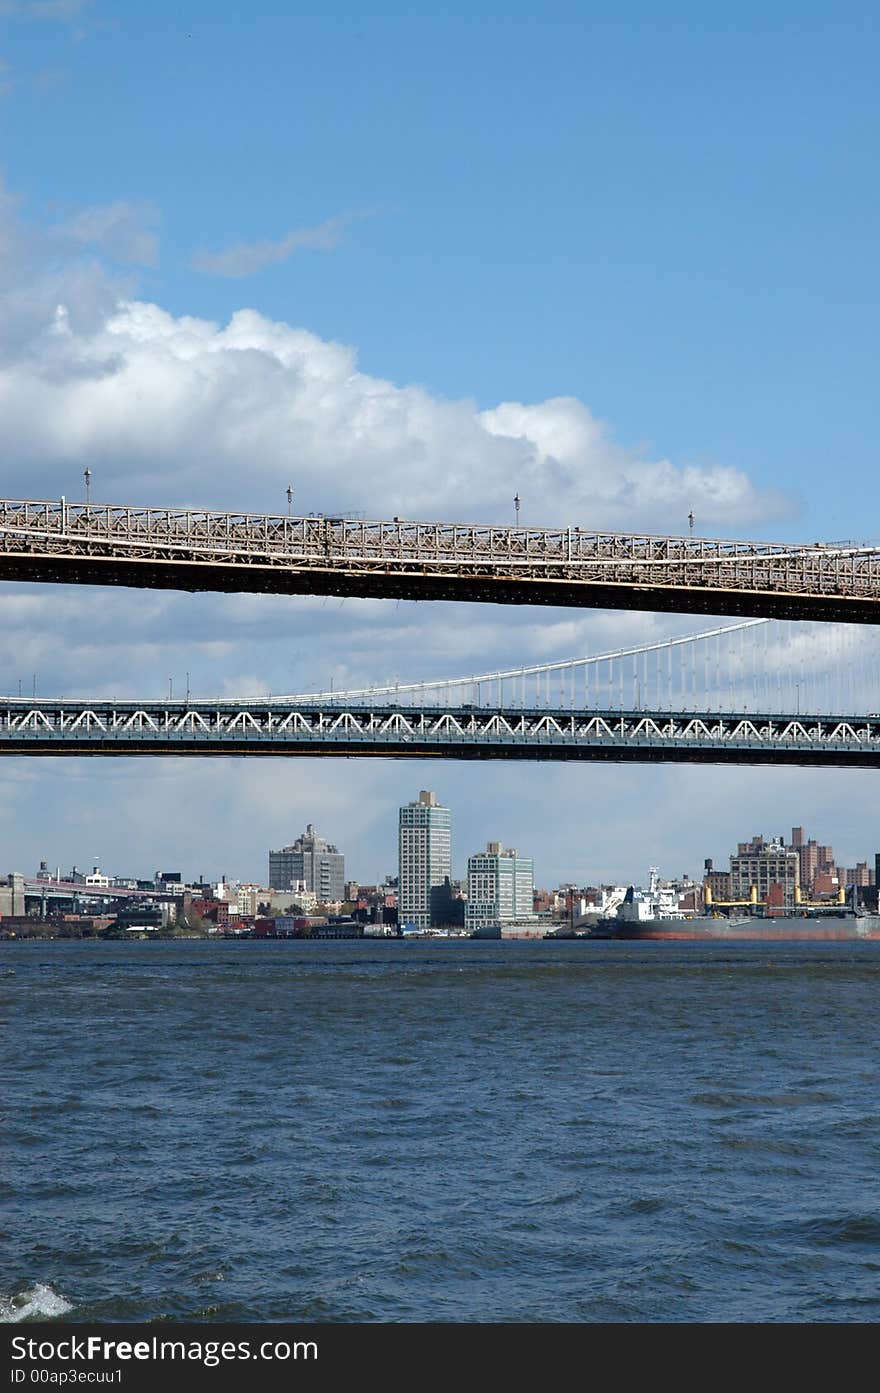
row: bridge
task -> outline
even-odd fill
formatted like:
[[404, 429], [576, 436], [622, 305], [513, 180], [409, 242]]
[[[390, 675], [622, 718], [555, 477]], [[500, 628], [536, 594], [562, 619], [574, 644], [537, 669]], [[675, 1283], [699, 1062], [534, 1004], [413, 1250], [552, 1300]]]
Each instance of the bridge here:
[[803, 645], [803, 625], [751, 620], [605, 653], [437, 681], [240, 701], [219, 698], [164, 700], [4, 698], [0, 702], [0, 754], [37, 756], [229, 755], [561, 760], [669, 761], [858, 767], [880, 766], [880, 713], [878, 706], [880, 647], [863, 641], [864, 631], [837, 627], [821, 649]]
[[302, 517], [81, 503], [0, 499], [0, 580], [155, 587], [192, 591], [261, 592], [674, 611], [878, 624], [880, 620], [880, 546], [872, 543], [790, 544], [595, 531], [579, 526], [533, 528], [416, 521]]
[[77, 900], [100, 901], [108, 904], [116, 901], [173, 903], [180, 899], [184, 892], [182, 886], [175, 890], [152, 888], [148, 890], [116, 885], [100, 886], [80, 881], [67, 881], [62, 879], [21, 876], [21, 882], [23, 895], [29, 899], [40, 899], [46, 906], [52, 901], [66, 901]]
[[779, 714], [759, 717], [705, 712], [527, 710], [523, 711], [425, 709], [418, 711], [388, 705], [366, 708], [296, 704], [68, 702], [43, 703], [3, 702], [0, 753], [8, 755], [230, 755], [371, 756], [416, 758], [655, 761], [877, 767], [880, 763], [880, 717], [800, 718]]

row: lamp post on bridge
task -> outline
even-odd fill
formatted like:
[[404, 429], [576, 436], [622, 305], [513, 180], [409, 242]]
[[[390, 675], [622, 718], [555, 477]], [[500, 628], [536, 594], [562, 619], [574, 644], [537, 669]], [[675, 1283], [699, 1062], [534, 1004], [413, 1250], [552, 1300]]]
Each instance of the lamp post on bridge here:
[[84, 471], [84, 477], [86, 492], [86, 502], [88, 508], [90, 505], [90, 495], [91, 471], [89, 467], [87, 466]]
[[517, 491], [517, 493], [514, 498], [515, 518], [515, 524], [518, 528], [520, 519], [520, 505], [521, 501]]
[[288, 509], [288, 517], [290, 517], [292, 512], [293, 489], [291, 484], [289, 484], [286, 490], [287, 503]]

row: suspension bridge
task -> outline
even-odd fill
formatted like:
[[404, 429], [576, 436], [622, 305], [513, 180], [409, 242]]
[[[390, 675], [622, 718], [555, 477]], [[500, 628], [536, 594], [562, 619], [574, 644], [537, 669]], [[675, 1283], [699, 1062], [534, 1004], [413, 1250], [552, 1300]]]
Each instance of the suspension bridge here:
[[167, 700], [84, 699], [42, 700], [17, 696], [0, 699], [0, 755], [264, 755], [487, 759], [661, 761], [874, 767], [880, 765], [880, 645], [869, 631], [853, 626], [816, 626], [755, 619], [590, 655], [439, 680], [235, 701], [225, 698]]
[[0, 580], [117, 585], [185, 590], [359, 596], [647, 610], [864, 623], [880, 623], [880, 545], [868, 542], [789, 544], [596, 531], [580, 526], [533, 528], [411, 521], [270, 515], [82, 503], [0, 499]]

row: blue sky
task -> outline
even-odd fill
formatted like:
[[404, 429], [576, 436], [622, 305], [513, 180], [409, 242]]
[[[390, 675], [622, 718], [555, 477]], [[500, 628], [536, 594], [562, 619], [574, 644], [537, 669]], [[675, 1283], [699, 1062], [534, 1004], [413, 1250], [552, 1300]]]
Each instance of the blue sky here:
[[[512, 493], [523, 496], [523, 521], [684, 530], [690, 506], [703, 532], [828, 539], [876, 535], [877, 143], [880, 10], [868, 3], [401, 4], [161, 3], [0, 0], [0, 168], [5, 184], [0, 255], [0, 434], [5, 492], [74, 494], [86, 461], [99, 498], [282, 509], [289, 480], [302, 507], [512, 520]], [[105, 597], [98, 591], [22, 593], [7, 585], [0, 595], [24, 672], [39, 665], [44, 689], [106, 688], [105, 655], [115, 653], [113, 684], [164, 687], [168, 665], [198, 671], [203, 689], [286, 686], [285, 654], [317, 685], [365, 636], [387, 670], [415, 660], [406, 625], [419, 621], [418, 676], [545, 656], [591, 646], [606, 619], [485, 611], [349, 609], [331, 618], [310, 604], [285, 608], [280, 646], [265, 636], [277, 611], [231, 601]], [[52, 776], [16, 763], [15, 823], [0, 830], [17, 864], [35, 860], [31, 822]], [[487, 809], [508, 803], [511, 772], [485, 770], [460, 859], [495, 833]], [[847, 775], [807, 776], [782, 798], [776, 825], [804, 820], [785, 800], [848, 803]], [[768, 775], [718, 774], [747, 836]], [[288, 828], [256, 827], [242, 873], [259, 874], [263, 845], [318, 819], [297, 802]], [[93, 765], [81, 775], [97, 810], [113, 807], [119, 780]], [[378, 822], [351, 828], [366, 863], [388, 850]], [[675, 802], [676, 771], [643, 770], [640, 788]], [[387, 765], [387, 807], [419, 785], [414, 771]], [[256, 800], [290, 772], [239, 767]], [[59, 603], [83, 630], [73, 653], [54, 630]], [[343, 819], [347, 789], [339, 772], [322, 766], [322, 780], [339, 791], [326, 817]], [[580, 854], [576, 841], [545, 856], [548, 879]], [[53, 834], [75, 852], [74, 794]], [[687, 840], [690, 870], [724, 846], [702, 847], [697, 826]], [[622, 833], [604, 849], [608, 875], [623, 873]], [[514, 828], [541, 869], [543, 831]], [[614, 619], [633, 638], [673, 621]], [[112, 623], [116, 644], [105, 638], [84, 658], [90, 626]], [[613, 791], [615, 771], [593, 771], [592, 785]], [[464, 798], [477, 774], [449, 770]], [[109, 812], [101, 843], [121, 855]], [[189, 331], [188, 316], [220, 326]]]

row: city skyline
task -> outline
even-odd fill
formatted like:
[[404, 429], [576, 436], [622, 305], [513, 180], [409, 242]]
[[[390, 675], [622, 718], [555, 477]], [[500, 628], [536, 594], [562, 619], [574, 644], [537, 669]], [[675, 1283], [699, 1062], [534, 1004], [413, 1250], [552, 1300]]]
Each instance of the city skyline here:
[[[707, 861], [712, 861], [715, 874], [727, 874], [729, 858], [778, 843], [784, 849], [798, 848], [801, 886], [809, 887], [815, 874], [820, 872], [820, 893], [832, 893], [825, 861], [830, 860], [832, 873], [836, 867], [852, 871], [862, 866], [866, 868], [861, 884], [873, 884], [878, 847], [868, 843], [868, 833], [855, 853], [836, 849], [835, 840], [822, 825], [790, 824], [788, 831], [774, 831], [766, 826], [744, 840], [742, 826], [725, 846], [701, 855], [696, 865], [647, 861], [643, 864], [622, 862], [623, 873], [597, 868], [591, 875], [563, 869], [562, 875], [545, 874], [524, 843], [519, 850], [485, 832], [480, 842], [467, 851], [458, 845], [456, 808], [443, 804], [433, 791], [425, 791], [395, 808], [396, 850], [387, 863], [367, 865], [357, 875], [349, 869], [343, 847], [349, 844], [342, 833], [332, 842], [317, 834], [316, 825], [308, 821], [303, 834], [283, 850], [315, 855], [316, 869], [325, 852], [330, 852], [330, 867], [322, 867], [320, 884], [339, 886], [345, 884], [380, 885], [400, 875], [400, 816], [406, 808], [418, 808], [423, 798], [436, 800], [429, 805], [450, 816], [445, 828], [449, 835], [449, 878], [456, 883], [467, 884], [469, 862], [485, 858], [488, 849], [492, 855], [512, 855], [528, 867], [534, 889], [555, 890], [574, 885], [580, 888], [605, 885], [647, 884], [650, 865], [657, 865], [664, 879], [689, 878], [698, 883], [703, 880]], [[156, 857], [114, 865], [94, 857], [78, 858], [42, 854], [31, 862], [0, 868], [0, 877], [13, 872], [34, 878], [43, 867], [51, 877], [61, 870], [63, 880], [69, 866], [97, 884], [108, 875], [147, 880], [160, 873], [154, 869], [160, 864]], [[236, 862], [234, 852], [226, 857], [221, 869], [194, 869], [184, 848], [178, 845], [176, 866], [181, 860], [188, 869], [183, 878], [193, 884], [226, 881], [280, 890], [288, 886], [274, 885], [270, 865], [279, 852], [263, 851], [262, 873], [251, 875]], [[304, 889], [314, 893], [314, 871], [293, 879], [305, 882]], [[813, 834], [818, 830], [827, 839], [820, 843]], [[342, 893], [324, 898], [343, 899]], [[270, 874], [265, 874], [268, 855]], [[806, 839], [799, 843], [798, 833]]]

